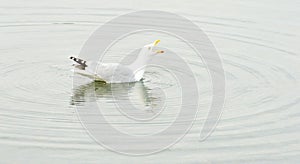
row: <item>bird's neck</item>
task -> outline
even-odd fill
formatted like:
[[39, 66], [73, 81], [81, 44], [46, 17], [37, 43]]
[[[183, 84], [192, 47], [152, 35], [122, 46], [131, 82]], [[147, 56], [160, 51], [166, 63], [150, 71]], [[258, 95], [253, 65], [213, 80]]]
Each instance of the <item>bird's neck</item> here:
[[150, 59], [150, 54], [147, 53], [149, 53], [147, 48], [143, 48], [138, 55], [135, 61], [129, 65], [129, 68], [133, 71], [135, 75], [135, 79], [138, 80], [140, 80], [142, 78], [145, 71], [145, 67], [146, 67]]
[[134, 71], [137, 71], [145, 68], [148, 63], [148, 62], [150, 59], [150, 54], [148, 54], [148, 52], [147, 48], [143, 48], [138, 55], [135, 61], [129, 65], [130, 69]]

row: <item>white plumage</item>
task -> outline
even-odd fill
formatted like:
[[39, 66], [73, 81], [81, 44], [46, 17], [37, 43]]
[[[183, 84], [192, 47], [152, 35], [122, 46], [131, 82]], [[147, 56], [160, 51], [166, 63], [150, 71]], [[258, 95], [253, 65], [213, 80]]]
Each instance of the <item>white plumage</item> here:
[[[69, 58], [73, 60], [79, 65], [75, 65], [75, 73], [76, 73], [89, 78], [93, 80], [106, 82], [107, 83], [120, 83], [140, 81], [142, 78], [145, 71], [145, 67], [146, 67], [150, 59], [156, 54], [162, 53], [165, 51], [154, 51], [153, 48], [155, 46], [161, 41], [157, 39], [154, 43], [146, 45], [142, 48], [138, 55], [137, 59], [132, 63], [128, 65], [123, 65], [116, 63], [101, 63], [93, 61], [86, 61], [75, 57], [71, 57]], [[92, 70], [92, 68], [96, 68], [96, 70]]]

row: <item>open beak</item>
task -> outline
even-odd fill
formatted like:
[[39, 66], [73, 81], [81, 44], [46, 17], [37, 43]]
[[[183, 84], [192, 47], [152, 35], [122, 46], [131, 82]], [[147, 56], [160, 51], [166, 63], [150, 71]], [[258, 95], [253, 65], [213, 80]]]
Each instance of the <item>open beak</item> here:
[[[165, 52], [161, 50], [156, 50], [158, 51], [154, 51], [158, 54], [161, 54]], [[160, 40], [156, 40], [153, 44], [155, 47], [160, 41]]]

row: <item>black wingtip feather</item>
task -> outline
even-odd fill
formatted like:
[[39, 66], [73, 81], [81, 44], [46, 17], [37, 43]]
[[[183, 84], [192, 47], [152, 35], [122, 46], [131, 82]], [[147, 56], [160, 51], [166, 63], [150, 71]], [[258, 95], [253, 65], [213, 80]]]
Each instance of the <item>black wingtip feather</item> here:
[[86, 61], [75, 57], [71, 56], [70, 59], [85, 67], [87, 67], [86, 62]]

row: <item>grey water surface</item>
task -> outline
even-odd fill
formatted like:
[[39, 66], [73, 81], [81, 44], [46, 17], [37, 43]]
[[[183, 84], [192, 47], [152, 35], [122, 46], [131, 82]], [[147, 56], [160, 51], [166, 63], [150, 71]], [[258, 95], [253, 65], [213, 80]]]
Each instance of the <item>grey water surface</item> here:
[[[152, 0], [147, 1], [69, 0], [61, 1], [11, 0], [0, 3], [0, 126], [0, 163], [142, 163], [267, 163], [299, 163], [300, 159], [300, 53], [300, 2], [296, 0], [245, 0], [162, 1]], [[104, 60], [110, 62], [121, 61], [120, 55], [135, 51], [130, 46], [135, 43], [137, 49], [155, 39], [161, 39], [161, 46], [181, 54], [190, 66], [198, 83], [199, 109], [192, 127], [181, 141], [161, 152], [146, 156], [131, 156], [119, 154], [108, 150], [96, 142], [86, 131], [77, 115], [76, 106], [85, 105], [93, 101], [101, 102], [104, 114], [113, 126], [122, 131], [134, 134], [142, 134], [161, 130], [170, 124], [180, 109], [180, 87], [170, 72], [154, 66], [147, 68], [143, 81], [135, 83], [114, 85], [98, 83], [85, 83], [73, 87], [72, 62], [67, 58], [72, 55], [76, 56], [93, 31], [106, 22], [120, 15], [136, 11], [149, 9], [172, 12], [185, 17], [199, 26], [208, 36], [216, 48], [222, 60], [226, 78], [226, 96], [222, 116], [214, 132], [204, 141], [199, 141], [199, 134], [204, 123], [210, 107], [212, 86], [205, 64], [189, 51], [185, 44], [165, 34], [147, 32], [128, 37], [110, 49]], [[126, 119], [114, 105], [113, 92], [118, 95], [130, 95], [130, 102], [146, 114], [154, 117], [163, 106], [167, 108], [155, 121], [144, 126]], [[173, 71], [184, 74], [175, 61], [164, 60], [170, 64], [174, 63]], [[162, 56], [157, 56], [155, 60], [166, 59]], [[180, 27], [188, 32], [188, 27]]]

